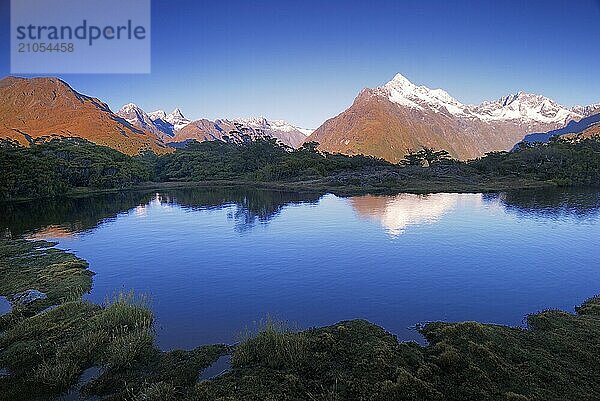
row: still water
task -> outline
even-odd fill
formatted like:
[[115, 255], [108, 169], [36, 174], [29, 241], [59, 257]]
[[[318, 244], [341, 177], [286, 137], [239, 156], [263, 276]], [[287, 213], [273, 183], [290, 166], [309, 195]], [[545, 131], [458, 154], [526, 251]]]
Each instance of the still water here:
[[234, 341], [240, 332], [266, 316], [288, 321], [301, 328], [331, 324], [344, 319], [363, 318], [380, 325], [401, 339], [422, 341], [413, 325], [433, 320], [456, 321], [471, 320], [521, 326], [525, 314], [548, 308], [570, 310], [585, 299], [600, 292], [600, 193], [592, 191], [553, 191], [492, 194], [449, 194], [339, 197], [329, 194], [307, 194], [239, 189], [190, 189], [142, 193], [116, 194], [70, 200], [2, 205], [7, 210], [0, 219], [0, 228], [12, 235], [57, 241], [60, 248], [67, 249], [87, 260], [95, 274], [89, 300], [100, 303], [116, 291], [127, 290], [149, 294], [155, 315], [158, 345], [163, 349], [190, 348], [200, 344]]

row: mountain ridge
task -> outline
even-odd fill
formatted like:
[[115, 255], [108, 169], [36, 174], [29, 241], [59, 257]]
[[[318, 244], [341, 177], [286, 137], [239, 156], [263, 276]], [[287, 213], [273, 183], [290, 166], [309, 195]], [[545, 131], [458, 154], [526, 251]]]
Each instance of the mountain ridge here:
[[28, 145], [34, 141], [62, 137], [80, 137], [101, 145], [108, 146], [127, 154], [136, 154], [149, 149], [159, 153], [169, 152], [168, 148], [149, 131], [135, 127], [121, 117], [113, 113], [107, 104], [96, 98], [79, 93], [65, 82], [57, 78], [30, 78], [8, 77], [0, 80], [0, 138], [15, 141], [23, 145]]
[[528, 133], [560, 128], [573, 119], [578, 120], [585, 117], [580, 111], [589, 109], [580, 106], [576, 111], [563, 106], [545, 96], [520, 92], [476, 105], [465, 105], [442, 89], [434, 89], [416, 85], [401, 74], [396, 74], [393, 79], [380, 87], [362, 89], [350, 107], [338, 115], [324, 122], [307, 140], [319, 142], [321, 150], [350, 154], [362, 153], [395, 162], [401, 160], [406, 153], [424, 146], [448, 150], [455, 158], [468, 159], [479, 157], [490, 151], [509, 150]]
[[176, 144], [192, 140], [202, 141], [209, 140], [216, 140], [231, 141], [235, 143], [242, 143], [246, 141], [269, 137], [275, 138], [285, 145], [295, 148], [301, 145], [312, 130], [303, 129], [292, 125], [283, 120], [269, 120], [264, 117], [258, 117], [210, 120], [204, 118], [192, 121], [186, 118], [178, 107], [170, 115], [161, 109], [148, 113], [144, 112], [140, 107], [133, 103], [127, 103], [116, 113], [134, 126], [148, 130], [158, 136], [163, 142]]

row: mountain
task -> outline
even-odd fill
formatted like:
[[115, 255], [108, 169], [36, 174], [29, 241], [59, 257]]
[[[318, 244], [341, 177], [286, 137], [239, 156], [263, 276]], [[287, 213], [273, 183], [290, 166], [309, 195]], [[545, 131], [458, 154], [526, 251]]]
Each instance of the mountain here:
[[596, 123], [585, 130], [580, 134], [582, 137], [587, 138], [596, 137], [600, 136], [600, 123]]
[[262, 116], [257, 118], [237, 119], [233, 122], [237, 122], [256, 130], [260, 130], [267, 135], [278, 139], [283, 143], [294, 148], [296, 148], [300, 146], [312, 132], [314, 130], [300, 128], [292, 125], [282, 120], [268, 120]]
[[267, 137], [272, 137], [277, 139], [282, 143], [288, 146], [295, 148], [299, 146], [305, 141], [310, 130], [305, 130], [291, 125], [281, 120], [270, 121], [262, 117], [257, 118], [239, 119], [230, 120], [224, 119], [218, 119], [214, 121], [203, 119], [193, 121], [177, 132], [172, 142], [183, 142], [191, 140], [203, 141], [210, 140], [220, 140], [233, 143], [243, 143]]
[[538, 133], [533, 133], [526, 135], [523, 139], [523, 141], [531, 143], [536, 142], [547, 142], [550, 138], [558, 135], [579, 134], [587, 131], [587, 134], [594, 132], [597, 128], [600, 121], [600, 113], [580, 119], [579, 121], [572, 120], [564, 127], [546, 132]]
[[0, 138], [14, 140], [26, 146], [39, 138], [66, 137], [80, 137], [100, 145], [108, 146], [127, 154], [136, 154], [144, 150], [152, 150], [160, 154], [169, 150], [155, 135], [145, 129], [136, 127], [123, 118], [114, 114], [106, 104], [95, 98], [80, 94], [59, 78], [28, 78], [6, 77], [0, 81]]
[[161, 135], [166, 134], [160, 128], [156, 126], [154, 122], [149, 115], [145, 113], [142, 109], [133, 103], [128, 103], [121, 108], [116, 114], [126, 120], [132, 125], [139, 128], [144, 129], [151, 132], [160, 137]]
[[211, 140], [222, 140], [237, 143], [241, 143], [269, 136], [277, 139], [284, 144], [295, 148], [301, 145], [312, 131], [296, 127], [282, 120], [268, 120], [263, 117], [228, 120], [220, 119], [213, 121], [202, 119], [193, 122], [186, 118], [177, 107], [170, 115], [162, 110], [146, 113], [135, 104], [129, 103], [121, 108], [117, 114], [135, 126], [153, 133], [159, 137], [163, 142], [168, 143], [173, 147], [180, 147], [177, 145], [192, 140], [202, 141]]
[[149, 117], [153, 120], [154, 124], [163, 132], [172, 137], [174, 136], [177, 131], [184, 127], [192, 121], [187, 119], [178, 107], [169, 114], [162, 110], [158, 110], [148, 113]]
[[571, 110], [576, 113], [585, 116], [583, 117], [588, 117], [595, 114], [599, 114], [600, 112], [600, 103], [597, 103], [599, 104], [595, 104], [586, 106], [581, 106], [579, 105], [572, 108]]
[[121, 108], [116, 114], [125, 119], [131, 124], [139, 128], [147, 130], [153, 133], [164, 142], [169, 142], [178, 130], [186, 125], [191, 121], [184, 117], [181, 111], [177, 108], [170, 114], [166, 114], [164, 111], [160, 110], [149, 113], [145, 113], [140, 107], [132, 103], [128, 103]]
[[529, 132], [546, 131], [561, 127], [571, 120], [579, 120], [585, 116], [581, 113], [584, 109], [572, 110], [564, 107], [544, 96], [520, 92], [478, 105], [465, 105], [443, 90], [416, 85], [398, 73], [392, 80], [380, 87], [363, 89], [349, 108], [337, 116], [328, 120], [308, 137], [306, 141], [318, 141], [322, 150], [350, 154], [366, 154], [384, 158], [392, 162], [399, 162], [409, 149], [416, 150], [423, 146], [447, 150], [455, 157], [462, 159], [474, 158], [495, 150], [509, 150]]

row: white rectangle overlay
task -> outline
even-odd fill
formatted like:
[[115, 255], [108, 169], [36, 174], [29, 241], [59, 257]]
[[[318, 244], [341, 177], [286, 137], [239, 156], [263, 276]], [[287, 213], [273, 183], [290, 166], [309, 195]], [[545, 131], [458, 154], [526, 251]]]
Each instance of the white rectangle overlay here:
[[151, 73], [151, 13], [150, 0], [11, 0], [11, 74], [96, 73]]

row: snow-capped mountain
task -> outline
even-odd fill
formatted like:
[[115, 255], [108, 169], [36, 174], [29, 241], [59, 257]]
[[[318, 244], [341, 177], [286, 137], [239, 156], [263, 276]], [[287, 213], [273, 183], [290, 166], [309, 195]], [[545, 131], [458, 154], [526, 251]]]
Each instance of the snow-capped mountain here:
[[401, 74], [397, 74], [393, 79], [382, 86], [372, 89], [366, 88], [361, 91], [350, 108], [325, 123], [311, 134], [307, 140], [319, 142], [321, 149], [331, 152], [374, 155], [396, 163], [411, 149], [419, 149], [422, 145], [447, 150], [455, 157], [462, 159], [478, 157], [489, 151], [509, 150], [527, 134], [533, 132], [545, 132], [565, 126], [569, 121], [582, 119], [597, 109], [598, 105], [567, 108], [544, 96], [520, 92], [476, 105], [463, 104], [442, 89], [432, 89], [414, 84]]
[[571, 108], [572, 111], [585, 117], [588, 117], [600, 113], [600, 103], [590, 105], [586, 106], [582, 106], [578, 105]]
[[289, 146], [295, 148], [299, 146], [303, 143], [307, 136], [311, 134], [314, 130], [301, 128], [294, 126], [283, 120], [268, 120], [261, 116], [262, 117], [244, 118], [239, 118], [232, 121], [236, 122], [257, 130], [262, 130], [265, 134], [276, 138]]
[[154, 133], [158, 130], [150, 116], [143, 111], [140, 107], [133, 103], [128, 103], [121, 108], [116, 114], [120, 117], [124, 119], [132, 125], [149, 131]]
[[268, 120], [263, 117], [243, 118], [231, 120], [219, 119], [212, 121], [205, 119], [191, 121], [185, 117], [179, 108], [168, 114], [163, 109], [147, 113], [132, 102], [123, 106], [116, 114], [134, 126], [143, 129], [152, 133], [165, 143], [176, 142], [185, 142], [193, 139], [198, 141], [213, 140], [221, 140], [236, 143], [241, 143], [268, 137], [277, 138], [281, 143], [294, 148], [300, 146], [312, 131], [296, 127], [282, 120]]
[[188, 119], [183, 115], [183, 114], [179, 108], [175, 108], [170, 114], [166, 115], [165, 120], [166, 121], [173, 125], [174, 129], [175, 133], [176, 132], [192, 121]]
[[162, 110], [146, 113], [140, 107], [133, 103], [128, 103], [121, 108], [116, 114], [126, 120], [131, 124], [137, 127], [151, 132], [165, 142], [169, 142], [169, 138], [171, 138], [182, 128], [190, 122], [182, 113], [180, 109], [176, 108], [172, 113], [168, 114]]
[[441, 89], [431, 89], [425, 86], [416, 86], [401, 74], [397, 74], [393, 79], [382, 87], [375, 89], [381, 94], [388, 97], [391, 102], [404, 106], [422, 110], [427, 108], [436, 112], [446, 113], [461, 118], [475, 118], [486, 122], [499, 121], [518, 121], [522, 123], [535, 123], [564, 124], [573, 119], [578, 119], [585, 116], [585, 108], [569, 109], [544, 96], [522, 92], [502, 97], [497, 100], [484, 102], [479, 105], [466, 105], [460, 102]]
[[242, 143], [268, 137], [275, 138], [282, 143], [288, 146], [295, 148], [299, 146], [306, 140], [307, 136], [313, 130], [307, 130], [296, 127], [282, 120], [268, 120], [263, 117], [256, 117], [254, 118], [240, 118], [231, 120], [225, 119], [219, 119], [212, 121], [205, 119], [197, 120], [192, 122], [178, 132], [173, 140], [175, 142], [180, 142], [192, 140], [202, 141], [211, 140], [220, 140], [235, 143]]
[[154, 121], [155, 125], [170, 136], [174, 136], [177, 131], [184, 127], [192, 121], [187, 119], [183, 114], [179, 108], [175, 108], [172, 112], [168, 114], [162, 110], [158, 110], [148, 113], [148, 116]]

